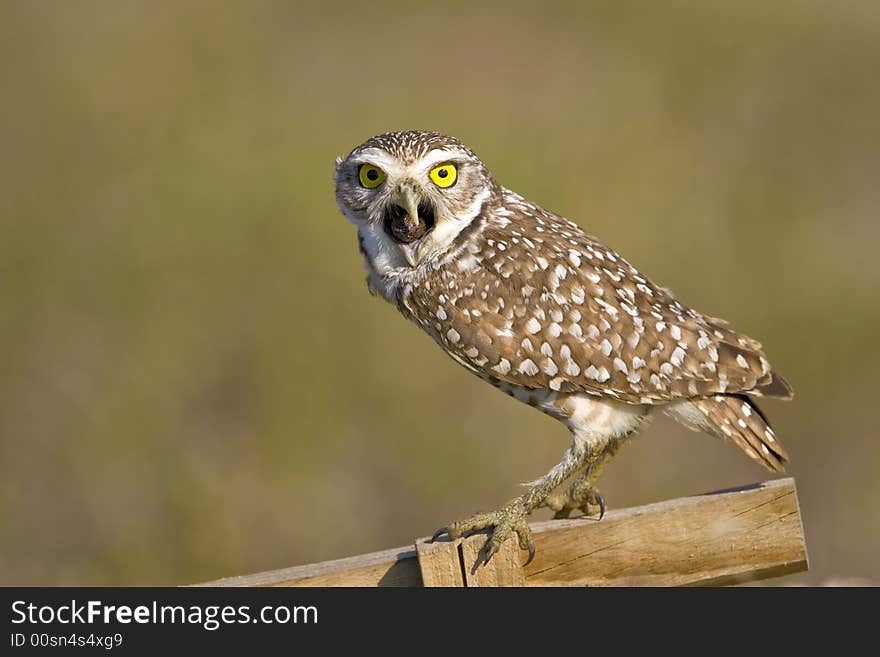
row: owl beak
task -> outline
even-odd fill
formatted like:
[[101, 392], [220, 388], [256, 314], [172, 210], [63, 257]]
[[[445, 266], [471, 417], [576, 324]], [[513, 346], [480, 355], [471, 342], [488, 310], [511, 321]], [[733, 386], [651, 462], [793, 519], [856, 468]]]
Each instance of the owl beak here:
[[[401, 187], [399, 203], [401, 207], [405, 210], [411, 222], [417, 226], [419, 222], [418, 206], [419, 202], [418, 196], [412, 186], [404, 183]], [[418, 263], [417, 253], [420, 240], [409, 244], [401, 244], [399, 245], [404, 256], [410, 266], [415, 268]]]
[[383, 220], [385, 233], [393, 239], [408, 264], [415, 269], [424, 256], [424, 248], [431, 243], [426, 238], [435, 225], [435, 211], [430, 202], [422, 199], [411, 182], [407, 181], [398, 187], [393, 202], [386, 207]]
[[401, 185], [400, 198], [400, 204], [406, 211], [413, 222], [417, 224], [419, 220], [418, 209], [419, 200], [417, 195], [412, 186], [408, 184]]

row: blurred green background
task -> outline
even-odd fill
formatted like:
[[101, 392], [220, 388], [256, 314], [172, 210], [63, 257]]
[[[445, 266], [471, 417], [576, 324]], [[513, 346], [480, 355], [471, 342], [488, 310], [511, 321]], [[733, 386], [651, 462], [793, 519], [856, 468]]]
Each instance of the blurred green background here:
[[[332, 186], [333, 160], [376, 132], [417, 127], [455, 134], [476, 150], [503, 184], [580, 223], [688, 303], [758, 338], [798, 392], [794, 402], [763, 404], [793, 458], [812, 568], [787, 582], [822, 583], [833, 577], [880, 581], [880, 450], [876, 410], [880, 290], [880, 7], [873, 1], [384, 3], [364, 3], [3, 2], [0, 8], [0, 579], [3, 584], [181, 584], [357, 554], [410, 543], [451, 519], [498, 506], [558, 461], [570, 438], [562, 426], [490, 388], [452, 362], [424, 335], [367, 292], [353, 228], [337, 213]], [[621, 453], [604, 475], [602, 489], [613, 508], [759, 481], [769, 475], [732, 447], [660, 419]]]

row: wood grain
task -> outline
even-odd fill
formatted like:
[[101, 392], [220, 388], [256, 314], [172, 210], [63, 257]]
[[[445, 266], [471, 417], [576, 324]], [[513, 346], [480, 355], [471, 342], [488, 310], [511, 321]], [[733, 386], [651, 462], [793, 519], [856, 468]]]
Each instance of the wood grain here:
[[489, 563], [475, 570], [471, 567], [475, 562], [479, 552], [486, 540], [486, 535], [478, 534], [461, 540], [461, 562], [465, 579], [465, 585], [469, 587], [520, 587], [526, 585], [522, 564], [528, 555], [521, 557], [516, 536], [502, 544], [499, 552], [495, 554]]
[[459, 543], [447, 540], [434, 542], [430, 542], [430, 539], [420, 539], [415, 542], [423, 585], [427, 587], [464, 587], [464, 580]]
[[276, 586], [315, 587], [341, 586], [356, 587], [410, 587], [423, 586], [415, 550], [408, 547], [400, 547], [373, 553], [313, 564], [263, 572], [258, 574], [226, 578], [200, 584], [197, 586]]
[[666, 586], [735, 584], [807, 570], [807, 557], [794, 480], [786, 478], [745, 487], [608, 512], [602, 522], [587, 518], [536, 523], [531, 526], [537, 551], [536, 559], [522, 571], [518, 566], [526, 557], [511, 540], [477, 575], [467, 575], [485, 536], [477, 535], [461, 541], [430, 544], [420, 538], [413, 548], [402, 547], [344, 559], [207, 582], [203, 586], [503, 586], [521, 585], [517, 571], [521, 572], [527, 586]]
[[743, 489], [668, 501], [637, 508], [608, 512], [601, 522], [590, 519], [579, 519], [536, 524], [532, 527], [538, 552], [535, 559], [525, 570], [527, 586], [663, 586], [731, 584], [807, 570], [807, 558], [794, 481], [782, 479]]

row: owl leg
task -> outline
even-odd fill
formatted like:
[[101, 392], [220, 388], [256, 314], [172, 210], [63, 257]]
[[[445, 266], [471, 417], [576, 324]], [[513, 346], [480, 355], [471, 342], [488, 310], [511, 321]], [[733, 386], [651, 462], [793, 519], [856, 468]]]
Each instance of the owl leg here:
[[524, 494], [512, 500], [499, 511], [478, 514], [437, 530], [431, 540], [435, 540], [446, 533], [452, 540], [469, 533], [490, 530], [489, 536], [479, 553], [473, 567], [473, 573], [481, 565], [486, 564], [500, 548], [501, 544], [513, 534], [517, 535], [520, 548], [530, 553], [526, 565], [534, 559], [535, 549], [526, 517], [531, 511], [544, 505], [547, 498], [553, 490], [605, 450], [606, 442], [577, 440], [566, 452], [562, 461], [549, 471], [544, 477], [529, 484]]
[[595, 486], [596, 481], [608, 463], [618, 451], [627, 438], [631, 437], [636, 432], [630, 432], [624, 435], [611, 439], [593, 461], [589, 463], [586, 467], [563, 492], [556, 492], [548, 496], [544, 505], [554, 511], [554, 519], [566, 519], [574, 509], [578, 509], [586, 516], [592, 515], [598, 510], [600, 521], [604, 514], [606, 507], [604, 497]]

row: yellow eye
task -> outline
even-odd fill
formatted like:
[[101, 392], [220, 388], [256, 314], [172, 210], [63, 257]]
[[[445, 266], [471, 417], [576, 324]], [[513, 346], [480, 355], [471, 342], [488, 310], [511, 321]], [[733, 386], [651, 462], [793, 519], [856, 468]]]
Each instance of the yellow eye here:
[[359, 169], [359, 179], [362, 186], [369, 189], [372, 189], [377, 187], [385, 180], [386, 176], [382, 170], [370, 164], [362, 164]]
[[429, 176], [434, 183], [439, 187], [444, 188], [448, 188], [455, 184], [457, 177], [457, 170], [454, 164], [447, 163], [438, 166], [430, 171]]

